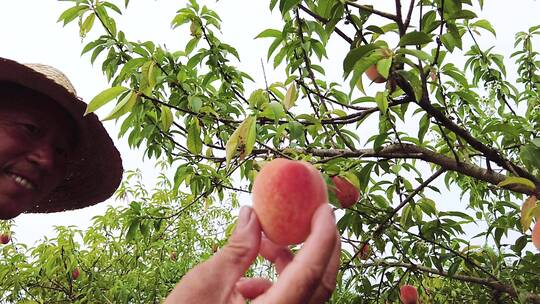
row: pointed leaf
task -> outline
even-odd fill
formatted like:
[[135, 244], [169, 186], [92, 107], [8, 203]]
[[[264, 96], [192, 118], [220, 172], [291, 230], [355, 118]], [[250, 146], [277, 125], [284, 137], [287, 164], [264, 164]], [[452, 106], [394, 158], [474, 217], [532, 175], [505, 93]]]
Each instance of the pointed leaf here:
[[523, 232], [527, 231], [530, 227], [532, 220], [533, 215], [531, 211], [536, 206], [536, 202], [537, 200], [536, 196], [533, 195], [526, 199], [522, 206], [521, 211], [521, 216], [520, 221], [522, 226]]
[[530, 189], [530, 190], [535, 191], [536, 187], [534, 183], [528, 179], [520, 177], [507, 177], [507, 178], [498, 184], [497, 186], [502, 187], [512, 184], [517, 184], [525, 186]]
[[170, 128], [173, 122], [173, 116], [172, 112], [169, 107], [163, 105], [160, 107], [161, 111], [161, 116], [160, 123], [163, 131], [167, 132]]
[[379, 109], [382, 114], [386, 114], [388, 108], [388, 104], [387, 93], [385, 92], [377, 92], [375, 98], [377, 105]]
[[283, 107], [286, 109], [284, 110], [289, 110], [294, 104], [297, 98], [297, 91], [295, 83], [292, 83], [288, 89], [285, 96], [283, 100]]
[[121, 94], [122, 93], [128, 90], [128, 88], [121, 86], [116, 86], [105, 90], [100, 93], [91, 100], [88, 105], [86, 111], [84, 115], [86, 115], [93, 112]]
[[400, 46], [413, 45], [419, 45], [426, 44], [432, 42], [432, 38], [427, 34], [423, 32], [415, 31], [408, 33], [401, 37], [399, 44]]
[[133, 91], [128, 94], [122, 98], [122, 99], [108, 115], [103, 119], [104, 121], [114, 119], [116, 119], [127, 113], [131, 111], [131, 110], [135, 104], [138, 96], [134, 91]]
[[202, 150], [202, 141], [200, 136], [201, 130], [200, 124], [198, 118], [194, 118], [188, 127], [187, 142], [187, 146], [189, 151], [193, 153], [198, 155], [201, 154]]

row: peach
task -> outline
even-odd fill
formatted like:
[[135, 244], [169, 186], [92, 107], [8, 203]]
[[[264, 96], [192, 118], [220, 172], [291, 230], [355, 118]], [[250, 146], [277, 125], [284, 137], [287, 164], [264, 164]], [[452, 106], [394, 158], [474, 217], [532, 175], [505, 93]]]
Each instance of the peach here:
[[73, 280], [77, 280], [80, 274], [80, 272], [79, 268], [75, 268], [72, 272], [72, 278]]
[[11, 239], [10, 235], [6, 233], [4, 233], [0, 235], [0, 243], [5, 244], [9, 243]]
[[314, 213], [319, 206], [328, 202], [327, 186], [320, 172], [308, 162], [277, 158], [264, 165], [256, 177], [252, 188], [253, 209], [259, 220], [263, 231], [270, 240], [279, 245], [289, 245], [301, 243], [306, 239], [310, 232], [311, 220]]
[[411, 285], [405, 284], [400, 289], [400, 300], [405, 304], [414, 304], [418, 303], [418, 293], [415, 287]]
[[386, 82], [386, 79], [378, 72], [376, 64], [372, 65], [365, 71], [366, 76], [373, 82], [376, 83], [382, 83]]
[[360, 259], [365, 260], [367, 260], [369, 258], [371, 251], [369, 244], [366, 243], [361, 247], [359, 257], [360, 255]]
[[535, 225], [532, 232], [532, 241], [535, 247], [539, 250], [540, 250], [540, 218], [537, 218], [536, 221]]
[[342, 208], [349, 208], [353, 206], [359, 199], [360, 195], [359, 190], [349, 181], [346, 178], [338, 176], [335, 176], [331, 178], [336, 188], [331, 190], [335, 191], [334, 192]]

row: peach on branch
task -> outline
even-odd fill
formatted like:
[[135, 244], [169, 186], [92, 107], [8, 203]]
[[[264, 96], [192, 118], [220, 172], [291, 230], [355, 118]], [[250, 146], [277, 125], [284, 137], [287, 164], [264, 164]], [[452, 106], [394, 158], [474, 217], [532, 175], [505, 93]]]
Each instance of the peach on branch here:
[[332, 189], [336, 196], [342, 208], [349, 208], [353, 206], [359, 199], [360, 195], [359, 191], [356, 186], [351, 183], [350, 181], [343, 177], [339, 176], [333, 176], [332, 181], [336, 187]]
[[328, 202], [327, 187], [322, 175], [317, 169], [307, 162], [290, 160], [279, 157], [264, 165], [256, 177], [253, 186], [253, 208], [261, 224], [262, 229], [268, 238], [275, 243], [281, 245], [297, 244], [303, 242], [310, 233], [311, 219], [314, 213], [319, 206]]
[[6, 233], [4, 233], [0, 235], [0, 243], [5, 244], [9, 243], [11, 239], [10, 235]]
[[535, 225], [532, 232], [532, 241], [535, 247], [539, 250], [540, 250], [540, 218], [537, 218]]
[[365, 72], [366, 75], [372, 82], [377, 83], [382, 83], [386, 82], [386, 78], [385, 78], [378, 72], [376, 63], [375, 65], [371, 65]]
[[417, 304], [418, 302], [418, 293], [415, 287], [411, 285], [405, 284], [400, 289], [400, 299], [403, 303], [404, 304]]
[[72, 278], [73, 280], [77, 280], [80, 274], [80, 272], [79, 268], [75, 267], [77, 268], [73, 269], [72, 274]]
[[369, 258], [371, 251], [370, 247], [368, 243], [366, 243], [361, 247], [359, 257], [360, 255], [360, 259], [365, 260], [367, 260]]

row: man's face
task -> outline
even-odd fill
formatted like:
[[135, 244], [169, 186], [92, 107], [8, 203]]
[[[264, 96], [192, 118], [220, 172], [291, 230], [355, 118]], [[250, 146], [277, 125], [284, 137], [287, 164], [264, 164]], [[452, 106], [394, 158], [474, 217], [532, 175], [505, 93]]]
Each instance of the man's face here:
[[33, 91], [12, 86], [0, 88], [0, 219], [10, 219], [32, 208], [35, 204], [49, 195], [65, 178], [67, 160], [75, 138], [75, 127], [74, 123], [67, 113], [58, 105], [47, 97]]

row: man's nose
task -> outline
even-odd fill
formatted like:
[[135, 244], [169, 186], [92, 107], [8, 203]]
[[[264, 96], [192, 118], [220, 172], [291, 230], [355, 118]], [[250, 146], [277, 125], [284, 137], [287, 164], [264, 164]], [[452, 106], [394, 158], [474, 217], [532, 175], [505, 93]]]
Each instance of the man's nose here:
[[27, 157], [28, 160], [42, 168], [51, 169], [54, 167], [56, 159], [54, 146], [49, 143], [37, 143]]

